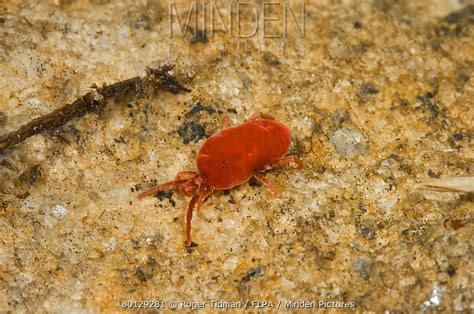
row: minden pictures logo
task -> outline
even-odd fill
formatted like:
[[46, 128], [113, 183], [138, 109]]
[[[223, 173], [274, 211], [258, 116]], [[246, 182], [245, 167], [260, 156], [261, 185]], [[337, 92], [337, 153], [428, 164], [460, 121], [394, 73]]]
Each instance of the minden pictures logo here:
[[[286, 1], [282, 2], [272, 1], [264, 1], [257, 3], [246, 1], [208, 2], [199, 2], [195, 1], [187, 4], [172, 2], [168, 2], [168, 28], [169, 40], [167, 44], [168, 59], [175, 59], [182, 55], [200, 57], [212, 57], [218, 55], [222, 56], [232, 54], [239, 57], [243, 57], [255, 54], [262, 56], [270, 53], [278, 59], [284, 58], [289, 54], [295, 54], [299, 57], [304, 57], [305, 50], [303, 40], [305, 36], [306, 14], [304, 1]], [[181, 41], [184, 39], [187, 45], [187, 49], [183, 49]]]

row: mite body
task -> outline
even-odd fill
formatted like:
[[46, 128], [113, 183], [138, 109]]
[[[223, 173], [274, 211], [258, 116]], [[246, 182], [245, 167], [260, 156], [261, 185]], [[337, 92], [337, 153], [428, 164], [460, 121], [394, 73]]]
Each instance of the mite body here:
[[293, 162], [302, 167], [302, 161], [294, 156], [282, 157], [290, 147], [291, 140], [290, 131], [285, 125], [266, 114], [258, 113], [249, 118], [248, 121], [234, 127], [228, 128], [208, 138], [201, 147], [197, 155], [197, 165], [198, 171], [183, 171], [178, 173], [173, 181], [160, 184], [140, 194], [139, 199], [152, 195], [159, 191], [173, 188], [182, 190], [186, 196], [193, 196], [188, 207], [186, 218], [186, 246], [192, 246], [191, 233], [191, 222], [194, 209], [198, 211], [206, 198], [215, 191], [230, 189], [247, 182], [253, 176], [269, 188], [275, 196], [279, 193], [273, 184], [263, 177], [260, 173], [280, 165]]

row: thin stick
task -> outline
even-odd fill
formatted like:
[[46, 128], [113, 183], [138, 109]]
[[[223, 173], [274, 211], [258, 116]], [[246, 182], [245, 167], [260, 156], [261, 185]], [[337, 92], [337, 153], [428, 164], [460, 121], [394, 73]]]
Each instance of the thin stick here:
[[439, 179], [430, 179], [420, 183], [416, 187], [420, 189], [441, 192], [464, 192], [468, 193], [470, 192], [474, 192], [474, 177], [446, 177]]
[[169, 91], [175, 94], [181, 91], [191, 91], [181, 85], [176, 78], [169, 73], [174, 67], [167, 65], [157, 69], [147, 68], [147, 74], [144, 78], [139, 77], [135, 77], [93, 90], [78, 98], [71, 103], [41, 117], [34, 119], [17, 130], [0, 137], [0, 153], [32, 136], [48, 130], [53, 130], [65, 124], [71, 120], [82, 116], [89, 112], [96, 111], [106, 105], [106, 100], [109, 98], [123, 95], [128, 92], [134, 92], [135, 95], [142, 96], [147, 87]]

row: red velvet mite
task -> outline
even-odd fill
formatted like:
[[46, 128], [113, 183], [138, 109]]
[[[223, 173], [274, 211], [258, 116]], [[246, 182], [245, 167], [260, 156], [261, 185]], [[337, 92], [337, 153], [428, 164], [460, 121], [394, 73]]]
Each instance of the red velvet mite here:
[[185, 242], [188, 247], [192, 245], [191, 234], [191, 222], [194, 208], [198, 212], [204, 200], [215, 191], [231, 189], [247, 182], [253, 176], [271, 190], [274, 195], [278, 195], [278, 191], [272, 183], [263, 177], [261, 173], [280, 165], [292, 162], [300, 166], [304, 165], [301, 160], [293, 156], [282, 157], [287, 151], [291, 142], [290, 131], [285, 125], [267, 114], [257, 113], [252, 116], [245, 122], [239, 125], [225, 129], [207, 139], [200, 149], [197, 155], [197, 165], [198, 171], [183, 171], [178, 173], [173, 181], [160, 184], [138, 195], [139, 200], [160, 191], [170, 189], [181, 189], [186, 196], [193, 196], [188, 207], [186, 218]]

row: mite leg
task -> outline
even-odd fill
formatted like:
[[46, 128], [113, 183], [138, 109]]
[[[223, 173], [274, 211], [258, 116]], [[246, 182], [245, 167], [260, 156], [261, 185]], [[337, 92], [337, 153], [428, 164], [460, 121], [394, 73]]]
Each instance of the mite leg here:
[[[278, 159], [272, 164], [261, 169], [261, 171], [269, 170], [271, 169], [291, 162], [297, 164], [299, 168], [303, 168], [303, 161], [300, 159], [294, 156], [288, 156], [286, 157], [282, 157]], [[255, 178], [268, 187], [276, 197], [280, 194], [277, 188], [269, 181], [262, 176], [257, 172], [254, 173]]]
[[201, 206], [204, 201], [212, 192], [212, 190], [209, 190], [193, 196], [189, 204], [187, 213], [186, 218], [185, 239], [185, 243], [187, 247], [188, 247], [192, 246], [191, 229], [191, 224], [193, 213], [194, 208], [197, 208], [194, 210], [199, 211], [201, 207]]
[[292, 163], [290, 162], [297, 164], [299, 168], [302, 168], [303, 166], [303, 161], [300, 159], [294, 156], [288, 156], [286, 157], [282, 157], [276, 160], [270, 167], [273, 168], [289, 163]]
[[178, 183], [175, 181], [172, 181], [157, 185], [143, 192], [138, 195], [138, 199], [140, 199], [140, 200], [146, 197], [154, 194], [159, 191], [167, 190], [172, 188]]
[[196, 211], [199, 211], [201, 208], [202, 203], [204, 202], [209, 195], [213, 193], [213, 190], [211, 189], [207, 191], [205, 191], [201, 193], [196, 205]]
[[248, 121], [259, 119], [263, 119], [274, 120], [276, 119], [272, 116], [271, 115], [260, 112], [258, 112], [249, 117], [247, 121]]
[[271, 191], [273, 195], [277, 196], [280, 194], [278, 190], [273, 183], [272, 183], [264, 177], [258, 173], [254, 173], [254, 177], [264, 185], [268, 187]]
[[225, 114], [221, 123], [221, 129], [225, 129], [229, 127], [231, 125], [231, 121], [229, 115], [227, 114]]
[[193, 213], [193, 209], [199, 197], [199, 195], [194, 195], [189, 204], [186, 216], [185, 238], [185, 243], [188, 248], [192, 245], [191, 234], [191, 224]]
[[178, 172], [176, 176], [174, 181], [187, 180], [194, 178], [198, 175], [197, 174], [195, 171], [180, 171], [182, 172]]
[[197, 176], [197, 173], [193, 171], [183, 171], [178, 173], [173, 181], [166, 182], [155, 186], [145, 191], [138, 195], [138, 199], [142, 199], [145, 197], [155, 194], [156, 192], [171, 189], [181, 185], [185, 183], [191, 179]]
[[154, 194], [159, 191], [162, 191], [171, 189], [183, 184], [188, 181], [188, 179], [185, 179], [181, 180], [175, 180], [160, 184], [153, 187], [143, 192], [138, 195], [138, 199], [143, 199], [143, 198]]

